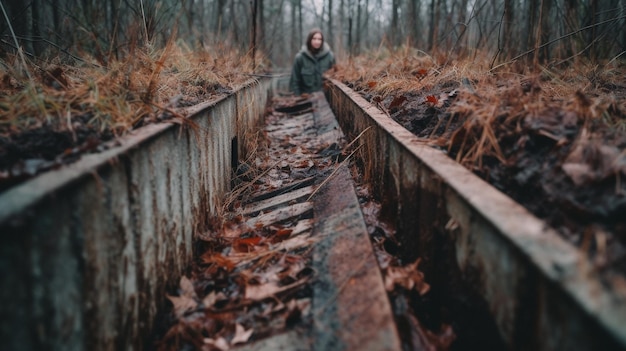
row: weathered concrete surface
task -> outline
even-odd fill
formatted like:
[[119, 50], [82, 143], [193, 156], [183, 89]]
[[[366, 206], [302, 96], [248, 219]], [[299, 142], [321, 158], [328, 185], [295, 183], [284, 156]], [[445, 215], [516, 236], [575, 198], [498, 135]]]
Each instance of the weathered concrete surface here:
[[[316, 220], [313, 232], [313, 236], [321, 239], [315, 244], [313, 259], [318, 278], [313, 287], [313, 310], [314, 317], [313, 350], [358, 350], [401, 351], [402, 347], [379, 267], [376, 260], [349, 170], [345, 164], [339, 164], [334, 174], [323, 183], [314, 198], [314, 211]], [[338, 143], [343, 136], [336, 119], [326, 100], [322, 98], [317, 100], [314, 106], [318, 139], [322, 144]]]
[[456, 294], [479, 297], [470, 303], [486, 306], [508, 348], [512, 350], [575, 350], [622, 349], [626, 347], [626, 300], [623, 277], [597, 272], [580, 252], [562, 239], [556, 232], [519, 205], [440, 152], [427, 145], [341, 83], [335, 80], [327, 95], [344, 133], [351, 139], [368, 128], [359, 141], [363, 146], [358, 156], [364, 166], [365, 180], [372, 184], [376, 196], [385, 201], [383, 211], [395, 222], [403, 256], [411, 258], [423, 257], [421, 267], [432, 286], [432, 293], [442, 302]]
[[[146, 126], [121, 139], [120, 144], [100, 154], [86, 155], [77, 163], [37, 177], [0, 195], [0, 322], [0, 350], [142, 350], [153, 327], [152, 323], [164, 302], [166, 286], [177, 283], [181, 273], [188, 266], [192, 251], [193, 233], [202, 233], [209, 217], [218, 213], [223, 195], [230, 187], [234, 140], [244, 142], [263, 114], [269, 94], [270, 80], [251, 83], [233, 95], [190, 110], [190, 117], [200, 128], [167, 123]], [[245, 156], [245, 149], [239, 148], [239, 157]]]
[[[296, 235], [308, 236], [306, 241], [299, 241], [302, 254], [308, 258], [308, 252], [312, 252], [311, 267], [316, 274], [311, 283], [311, 307], [302, 317], [302, 323], [289, 328], [293, 329], [236, 349], [262, 351], [285, 350], [386, 350], [401, 351], [402, 347], [387, 294], [348, 168], [345, 163], [335, 162], [337, 154], [321, 152], [334, 144], [336, 152], [344, 144], [343, 135], [334, 116], [322, 94], [313, 94], [306, 102], [307, 106], [306, 112], [298, 111], [291, 115], [282, 116], [265, 127], [269, 148], [268, 164], [290, 164], [284, 176], [276, 175], [283, 182], [279, 188], [261, 186], [262, 192], [249, 194], [243, 211], [237, 213], [248, 228], [279, 225], [285, 229], [293, 229], [292, 238], [304, 222], [306, 228]], [[310, 213], [305, 220], [293, 221], [305, 212]], [[312, 166], [297, 166], [302, 164], [304, 160], [311, 161]], [[303, 181], [299, 181], [304, 174], [309, 176]], [[312, 213], [305, 211], [312, 204]], [[296, 212], [290, 211], [298, 208], [303, 210]], [[282, 221], [288, 218], [293, 218], [287, 222]]]
[[314, 237], [323, 237], [314, 247], [314, 267], [319, 276], [314, 285], [313, 308], [314, 319], [313, 350], [392, 350], [401, 351], [402, 347], [380, 271], [370, 241], [358, 201], [353, 189], [352, 179], [346, 166], [340, 166], [338, 172], [322, 187], [315, 201], [316, 224], [314, 228]]

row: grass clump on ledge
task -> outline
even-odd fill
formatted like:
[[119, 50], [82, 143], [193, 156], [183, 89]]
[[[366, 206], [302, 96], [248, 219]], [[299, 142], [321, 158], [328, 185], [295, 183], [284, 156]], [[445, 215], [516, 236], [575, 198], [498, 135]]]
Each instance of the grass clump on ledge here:
[[45, 62], [28, 62], [20, 55], [7, 55], [0, 62], [0, 191], [26, 178], [75, 159], [80, 153], [98, 151], [103, 142], [125, 135], [130, 131], [146, 124], [168, 120], [184, 122], [183, 108], [230, 93], [252, 79], [253, 62], [250, 56], [224, 46], [192, 49], [184, 44], [171, 43], [157, 50], [148, 47], [134, 49], [121, 59], [110, 61], [104, 66], [91, 59], [75, 60], [70, 65], [57, 56]]
[[352, 58], [331, 75], [352, 88], [428, 145], [439, 149], [547, 222], [568, 240], [589, 254], [600, 269], [613, 269], [626, 272], [626, 145], [626, 66], [623, 61], [592, 62], [581, 60], [563, 65], [530, 67], [519, 61], [491, 70], [489, 57], [452, 60], [429, 55], [414, 49], [402, 48], [396, 51], [380, 50]]

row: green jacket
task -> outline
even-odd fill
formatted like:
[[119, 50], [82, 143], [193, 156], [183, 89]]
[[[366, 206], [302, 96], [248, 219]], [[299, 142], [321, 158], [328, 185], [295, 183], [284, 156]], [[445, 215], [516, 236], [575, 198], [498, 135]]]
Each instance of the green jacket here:
[[303, 93], [310, 93], [322, 90], [322, 74], [335, 65], [335, 60], [334, 55], [325, 41], [321, 51], [315, 55], [310, 52], [305, 45], [302, 48], [296, 55], [290, 79], [290, 89], [294, 94], [299, 95]]

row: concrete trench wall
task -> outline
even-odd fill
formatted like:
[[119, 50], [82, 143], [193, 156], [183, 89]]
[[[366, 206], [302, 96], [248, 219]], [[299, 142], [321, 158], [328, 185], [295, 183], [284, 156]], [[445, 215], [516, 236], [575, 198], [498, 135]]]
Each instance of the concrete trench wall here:
[[231, 165], [236, 156], [245, 157], [246, 148], [239, 148], [238, 155], [233, 155], [233, 139], [243, 143], [262, 118], [270, 92], [270, 79], [248, 84], [231, 96], [189, 109], [189, 115], [197, 127], [166, 123], [146, 126], [121, 139], [118, 145], [100, 154], [86, 155], [77, 163], [37, 177], [0, 195], [0, 350], [143, 350], [154, 327], [154, 320], [163, 307], [166, 288], [177, 285], [181, 274], [191, 261], [193, 234], [205, 230], [208, 218], [219, 213], [223, 195], [230, 189]]
[[358, 142], [362, 146], [356, 157], [363, 168], [365, 181], [371, 184], [375, 196], [383, 201], [383, 215], [395, 224], [402, 257], [412, 259], [423, 257], [420, 266], [432, 287], [431, 298], [443, 304], [464, 299], [469, 303], [468, 312], [487, 312], [482, 320], [488, 330], [490, 322], [508, 350], [613, 350], [626, 348], [626, 300], [623, 277], [595, 271], [586, 258], [576, 249], [559, 237], [557, 233], [518, 204], [440, 152], [428, 146], [343, 84], [334, 80], [327, 92], [327, 98], [349, 141], [364, 131]]

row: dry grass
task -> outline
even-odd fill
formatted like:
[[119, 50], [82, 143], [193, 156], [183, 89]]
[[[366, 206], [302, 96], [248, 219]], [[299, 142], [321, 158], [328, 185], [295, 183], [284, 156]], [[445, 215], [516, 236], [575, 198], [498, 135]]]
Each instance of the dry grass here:
[[[383, 49], [353, 58], [332, 75], [364, 96], [427, 144], [441, 149], [458, 162], [514, 199], [562, 233], [565, 238], [588, 254], [599, 268], [606, 268], [624, 260], [623, 249], [626, 245], [626, 232], [623, 217], [623, 195], [626, 191], [623, 180], [626, 174], [626, 63], [615, 60], [605, 62], [569, 62], [558, 69], [546, 66], [534, 71], [520, 62], [491, 69], [488, 57], [476, 55], [474, 59], [447, 60], [404, 48], [393, 53]], [[607, 247], [619, 248], [611, 251]]]
[[32, 128], [46, 126], [54, 130], [72, 130], [74, 123], [86, 123], [101, 131], [110, 131], [117, 137], [137, 126], [157, 120], [178, 107], [196, 104], [217, 94], [223, 94], [250, 80], [252, 71], [252, 60], [246, 55], [224, 46], [193, 50], [183, 44], [170, 43], [167, 47], [160, 49], [134, 49], [125, 59], [111, 62], [105, 67], [85, 62], [75, 65], [64, 64], [57, 58], [44, 63], [31, 62], [29, 67], [24, 67], [21, 60], [14, 56], [5, 57], [0, 66], [0, 135], [14, 134]]
[[429, 92], [455, 92], [455, 97], [445, 111], [459, 119], [461, 125], [453, 125], [444, 141], [438, 134], [430, 137], [438, 139], [436, 144], [446, 147], [455, 154], [458, 161], [472, 169], [481, 168], [484, 156], [489, 156], [506, 163], [498, 138], [504, 133], [512, 133], [525, 118], [540, 118], [550, 109], [572, 110], [581, 118], [604, 118], [610, 129], [625, 130], [626, 121], [622, 117], [626, 111], [626, 84], [623, 78], [626, 74], [626, 67], [622, 62], [614, 61], [602, 64], [594, 63], [580, 63], [561, 70], [543, 68], [537, 73], [530, 73], [527, 67], [519, 64], [503, 67], [495, 71], [490, 70], [489, 56], [476, 55], [474, 59], [464, 59], [452, 62], [428, 55], [416, 49], [404, 48], [391, 52], [384, 48], [351, 58], [332, 76], [378, 101], [390, 101], [395, 96], [406, 94], [418, 97]]

